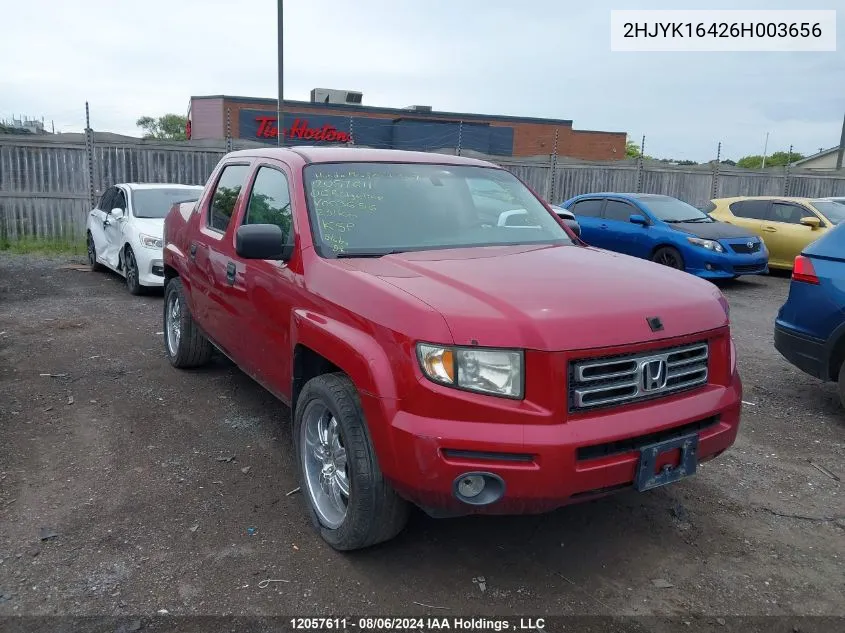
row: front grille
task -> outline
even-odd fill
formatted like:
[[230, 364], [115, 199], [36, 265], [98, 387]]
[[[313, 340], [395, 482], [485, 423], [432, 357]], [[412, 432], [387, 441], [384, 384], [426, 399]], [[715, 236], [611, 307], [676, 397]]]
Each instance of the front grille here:
[[708, 377], [709, 348], [707, 343], [703, 342], [640, 353], [574, 361], [570, 363], [569, 380], [569, 410], [573, 412], [620, 405], [665, 396], [705, 384]]
[[751, 242], [752, 245], [749, 247], [747, 242], [728, 243], [728, 245], [735, 253], [744, 254], [749, 254], [759, 252], [761, 247], [761, 242], [758, 240]]
[[764, 270], [766, 266], [765, 264], [755, 264], [753, 265], [734, 265], [732, 270], [736, 273], [747, 273], [760, 272]]

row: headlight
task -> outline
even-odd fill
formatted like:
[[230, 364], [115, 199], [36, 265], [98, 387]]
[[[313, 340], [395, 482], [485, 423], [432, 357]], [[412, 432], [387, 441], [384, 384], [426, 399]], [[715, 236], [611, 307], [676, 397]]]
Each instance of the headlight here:
[[505, 350], [470, 347], [447, 347], [421, 343], [417, 347], [417, 354], [422, 370], [429, 379], [441, 384], [471, 391], [517, 399], [523, 398], [523, 352], [518, 350]]
[[144, 247], [160, 249], [163, 245], [162, 243], [162, 239], [147, 235], [143, 234], [139, 234], [139, 238], [141, 243]]
[[705, 249], [721, 253], [725, 251], [722, 245], [715, 241], [711, 240], [698, 238], [694, 237], [691, 237], [687, 240], [692, 244], [705, 248]]

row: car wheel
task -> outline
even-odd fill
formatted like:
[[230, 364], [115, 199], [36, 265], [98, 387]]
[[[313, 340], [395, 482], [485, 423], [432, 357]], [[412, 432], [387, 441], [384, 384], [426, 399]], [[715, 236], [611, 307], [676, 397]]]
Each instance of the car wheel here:
[[188, 368], [197, 367], [205, 364], [210, 360], [212, 353], [212, 345], [198, 329], [195, 325], [186, 300], [183, 286], [179, 278], [174, 278], [167, 284], [164, 299], [164, 338], [166, 354], [171, 365], [177, 368]]
[[127, 246], [124, 255], [124, 268], [127, 287], [131, 295], [138, 295], [142, 294], [144, 289], [139, 280], [139, 273], [137, 263], [131, 247]]
[[92, 272], [98, 272], [103, 270], [104, 268], [97, 260], [96, 247], [91, 232], [88, 230], [86, 239], [87, 243], [87, 254], [89, 266]]
[[357, 390], [349, 378], [342, 374], [325, 374], [312, 379], [305, 385], [296, 403], [293, 436], [299, 469], [302, 495], [312, 522], [324, 540], [337, 550], [345, 551], [365, 548], [395, 537], [405, 526], [409, 513], [409, 504], [398, 495], [383, 478], [366, 425]]
[[684, 270], [685, 268], [684, 262], [681, 253], [673, 247], [666, 246], [658, 248], [652, 256], [652, 260], [656, 263], [680, 270]]

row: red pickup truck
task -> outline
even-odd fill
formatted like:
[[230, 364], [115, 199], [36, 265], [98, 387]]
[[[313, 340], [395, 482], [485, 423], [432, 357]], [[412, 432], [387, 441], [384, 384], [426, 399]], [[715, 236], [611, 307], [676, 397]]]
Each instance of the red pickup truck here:
[[726, 299], [712, 283], [656, 264], [585, 246], [547, 204], [513, 174], [488, 162], [446, 155], [369, 149], [296, 147], [237, 151], [223, 157], [198, 201], [175, 206], [165, 220], [165, 353], [174, 367], [185, 368], [206, 364], [215, 347], [292, 409], [293, 436], [304, 503], [322, 537], [337, 550], [359, 549], [395, 537], [404, 527], [411, 503], [438, 517], [475, 513], [537, 513], [623, 489], [648, 490], [693, 474], [698, 464], [727, 450], [739, 432], [741, 391]]

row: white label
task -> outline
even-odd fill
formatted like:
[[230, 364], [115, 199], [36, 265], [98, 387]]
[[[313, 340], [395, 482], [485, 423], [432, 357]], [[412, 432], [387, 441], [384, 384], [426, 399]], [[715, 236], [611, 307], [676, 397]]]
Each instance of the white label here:
[[798, 52], [803, 51], [836, 52], [836, 10], [611, 10], [611, 52], [651, 52], [674, 51], [723, 52]]

